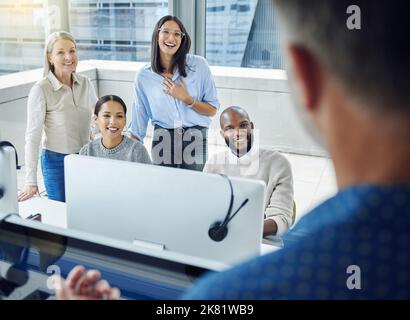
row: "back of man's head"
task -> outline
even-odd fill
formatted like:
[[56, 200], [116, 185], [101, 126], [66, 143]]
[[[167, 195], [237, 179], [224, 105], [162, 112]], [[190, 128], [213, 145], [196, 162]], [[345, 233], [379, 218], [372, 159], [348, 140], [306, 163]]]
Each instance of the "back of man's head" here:
[[279, 17], [286, 30], [286, 38], [293, 43], [303, 46], [312, 52], [323, 65], [337, 78], [341, 81], [349, 93], [360, 101], [362, 105], [372, 111], [386, 112], [410, 118], [410, 6], [407, 0], [396, 1], [376, 0], [274, 0]]

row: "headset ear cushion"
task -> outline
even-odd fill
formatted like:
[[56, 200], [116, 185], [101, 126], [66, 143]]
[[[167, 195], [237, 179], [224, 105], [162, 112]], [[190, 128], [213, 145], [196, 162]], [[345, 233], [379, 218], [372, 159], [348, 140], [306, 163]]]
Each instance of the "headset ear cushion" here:
[[227, 236], [228, 230], [227, 226], [223, 225], [222, 222], [218, 221], [211, 225], [209, 230], [208, 233], [209, 237], [213, 240], [217, 242], [219, 242], [223, 240]]

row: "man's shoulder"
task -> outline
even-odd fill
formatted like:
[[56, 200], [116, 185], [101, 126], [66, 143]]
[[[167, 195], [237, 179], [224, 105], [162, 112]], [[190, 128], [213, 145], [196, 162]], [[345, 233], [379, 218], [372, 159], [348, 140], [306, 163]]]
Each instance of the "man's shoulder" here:
[[[281, 287], [286, 286], [290, 288], [297, 285], [292, 278], [297, 275], [293, 264], [297, 264], [297, 259], [303, 252], [300, 248], [294, 247], [288, 248], [254, 258], [244, 263], [238, 265], [226, 271], [209, 273], [198, 281], [184, 297], [184, 299], [223, 300], [236, 300], [283, 299], [283, 293], [279, 292]], [[290, 274], [285, 275], [286, 271]]]
[[[190, 299], [359, 299], [394, 299], [400, 296], [409, 298], [409, 277], [396, 277], [394, 282], [388, 275], [409, 273], [403, 263], [408, 255], [409, 249], [409, 191], [396, 191], [377, 188], [355, 187], [342, 191], [306, 215], [289, 234], [294, 234], [294, 242], [285, 243], [285, 248], [270, 254], [256, 258], [224, 272], [209, 275], [199, 282], [185, 298]], [[361, 282], [367, 284], [359, 290], [352, 290], [348, 284], [354, 269], [361, 271]], [[392, 196], [391, 201], [377, 203], [388, 196]], [[391, 209], [377, 210], [387, 205]], [[399, 213], [404, 217], [397, 221]], [[396, 257], [393, 261], [390, 257]]]
[[[300, 220], [293, 230], [303, 229], [311, 232], [339, 224], [347, 223], [346, 228], [342, 231], [346, 237], [352, 232], [365, 229], [372, 233], [377, 233], [381, 230], [394, 232], [403, 225], [410, 226], [410, 186], [403, 188], [399, 186], [384, 186], [359, 185], [347, 187], [338, 191], [335, 195], [313, 209]], [[350, 235], [354, 237], [355, 233]]]
[[228, 152], [227, 148], [224, 147], [223, 150], [219, 150], [214, 153], [210, 158], [210, 160], [215, 160], [222, 157], [226, 157], [228, 156]]
[[259, 151], [259, 158], [260, 164], [274, 168], [274, 172], [279, 173], [277, 172], [291, 173], [291, 165], [287, 157], [279, 152], [274, 150], [267, 149], [261, 148]]
[[221, 168], [227, 166], [229, 166], [229, 161], [227, 161], [228, 156], [227, 151], [228, 150], [220, 150], [210, 156], [206, 163], [206, 165], [204, 169], [204, 172], [209, 172], [210, 170], [214, 171], [216, 167], [217, 168]]
[[278, 151], [265, 148], [260, 148], [259, 150], [260, 158], [273, 160], [285, 162], [289, 162], [286, 156], [279, 152]]

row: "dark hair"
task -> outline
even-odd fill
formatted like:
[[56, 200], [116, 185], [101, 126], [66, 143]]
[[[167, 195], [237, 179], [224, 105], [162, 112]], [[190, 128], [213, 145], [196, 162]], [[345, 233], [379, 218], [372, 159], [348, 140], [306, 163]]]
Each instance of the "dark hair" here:
[[[336, 77], [341, 81], [350, 94], [362, 102], [369, 110], [405, 113], [410, 114], [410, 13], [408, 1], [362, 0], [291, 0], [274, 0], [280, 21], [286, 28], [293, 42], [303, 46], [315, 55], [322, 64]], [[349, 30], [347, 22], [352, 13], [347, 13], [347, 9], [353, 4], [360, 9], [361, 28]]]
[[110, 101], [114, 101], [120, 103], [123, 108], [125, 116], [127, 112], [127, 108], [126, 105], [123, 100], [119, 97], [115, 95], [106, 95], [98, 99], [95, 106], [94, 113], [97, 117], [100, 111], [101, 107], [105, 102]]
[[[160, 74], [164, 71], [172, 73], [175, 67], [177, 66], [182, 77], [186, 77], [187, 75], [186, 56], [190, 49], [191, 45], [191, 41], [190, 37], [181, 21], [175, 16], [168, 15], [161, 18], [157, 23], [154, 28], [152, 36], [151, 51], [151, 66], [153, 71]], [[160, 60], [160, 51], [158, 43], [159, 37], [159, 30], [166, 21], [173, 21], [177, 23], [181, 31], [186, 35], [182, 37], [180, 46], [179, 48], [173, 57], [170, 65], [168, 70], [164, 70]]]

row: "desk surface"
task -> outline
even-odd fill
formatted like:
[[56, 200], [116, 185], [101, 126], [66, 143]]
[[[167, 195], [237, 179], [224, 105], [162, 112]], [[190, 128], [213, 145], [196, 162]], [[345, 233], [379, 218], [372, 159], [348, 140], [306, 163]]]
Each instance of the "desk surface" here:
[[22, 218], [26, 218], [32, 214], [41, 213], [42, 217], [42, 223], [51, 225], [63, 228], [67, 228], [66, 209], [65, 203], [47, 199], [47, 198], [38, 197], [34, 197], [30, 199], [19, 203], [19, 214]]
[[[30, 199], [19, 203], [19, 213], [22, 218], [25, 218], [32, 214], [41, 213], [42, 217], [42, 223], [51, 225], [56, 226], [62, 228], [67, 228], [66, 203], [56, 201], [41, 197], [34, 197]], [[281, 249], [278, 247], [261, 243], [261, 255], [265, 254]]]

